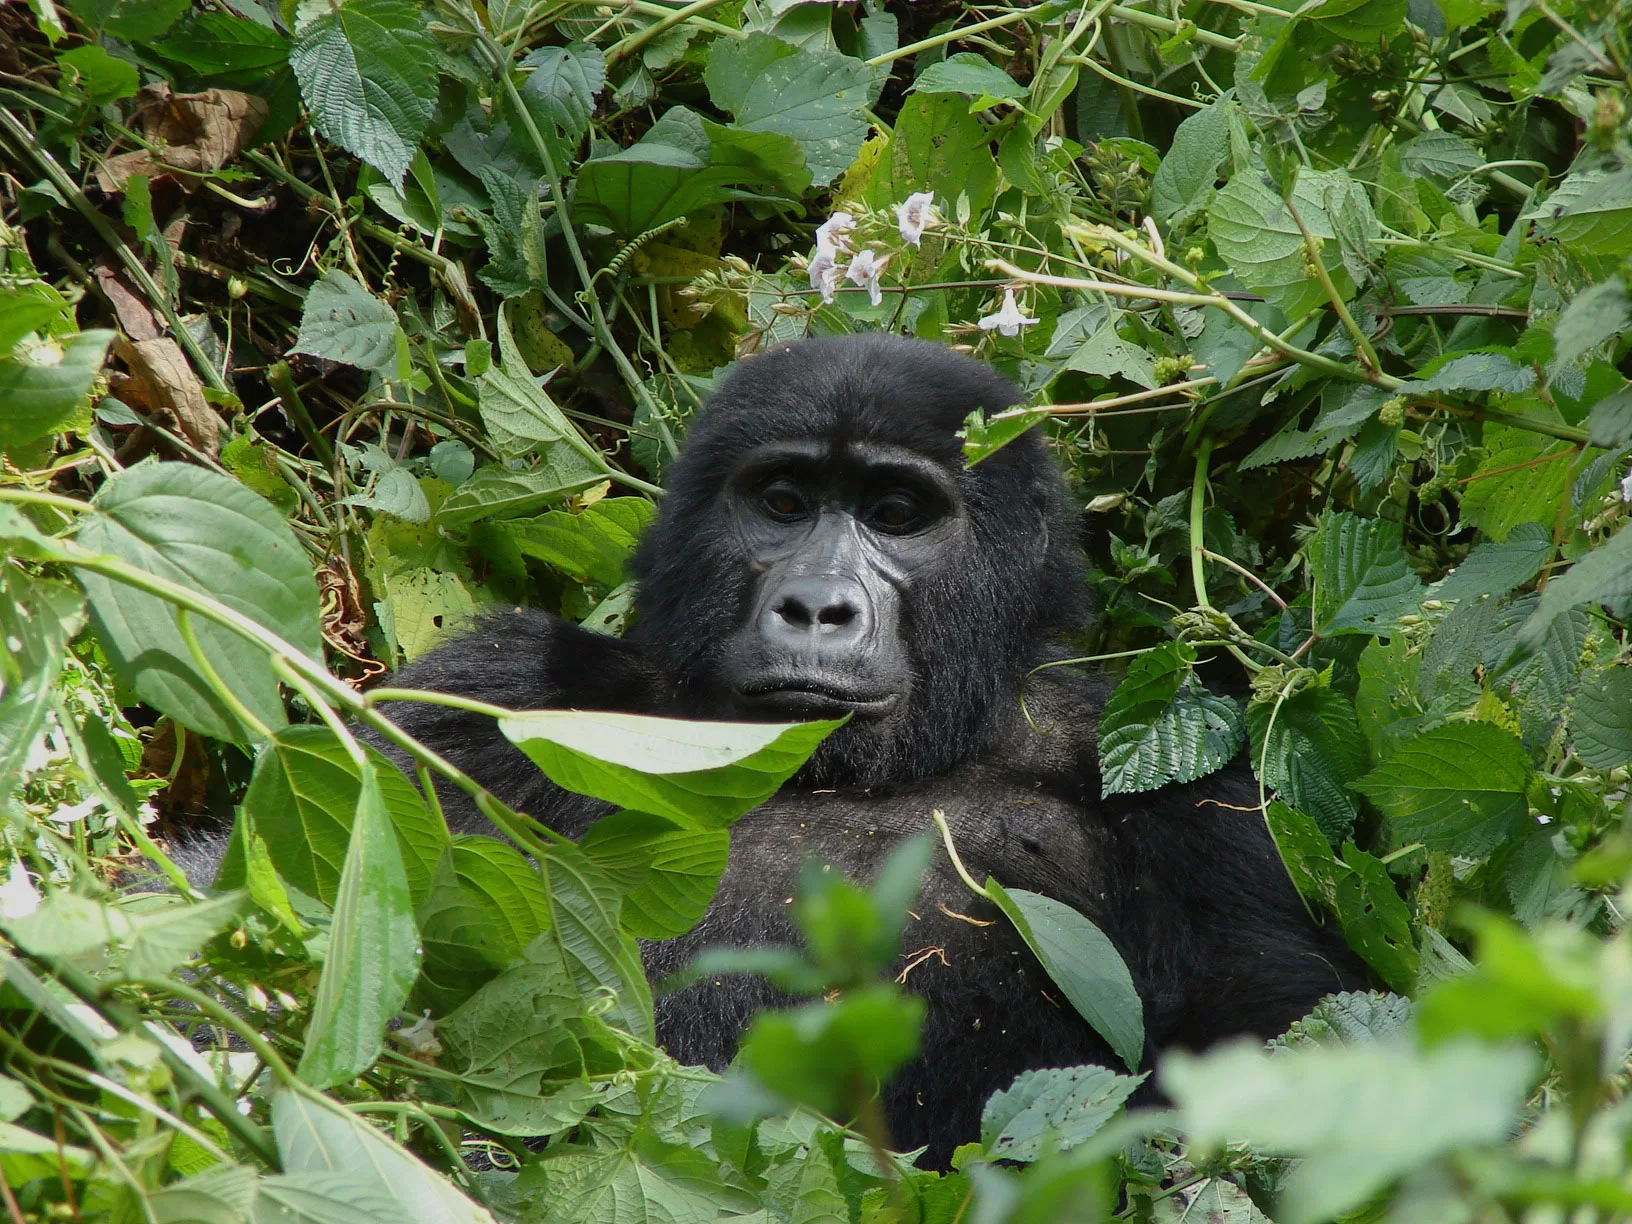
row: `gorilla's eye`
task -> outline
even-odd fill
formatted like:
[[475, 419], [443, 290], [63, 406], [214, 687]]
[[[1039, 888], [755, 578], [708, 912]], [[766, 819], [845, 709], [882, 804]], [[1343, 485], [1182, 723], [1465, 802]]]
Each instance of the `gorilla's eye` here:
[[804, 500], [798, 492], [787, 484], [775, 483], [764, 489], [760, 495], [760, 504], [772, 518], [789, 521], [805, 516], [806, 508]]
[[924, 509], [916, 499], [904, 492], [896, 492], [887, 495], [876, 503], [868, 517], [871, 524], [888, 532], [904, 532], [912, 530], [920, 526], [924, 517]]

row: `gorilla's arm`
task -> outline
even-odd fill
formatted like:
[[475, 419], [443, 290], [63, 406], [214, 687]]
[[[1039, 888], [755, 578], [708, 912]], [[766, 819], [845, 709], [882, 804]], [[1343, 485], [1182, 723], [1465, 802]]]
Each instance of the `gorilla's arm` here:
[[[515, 709], [566, 708], [648, 713], [653, 707], [654, 675], [639, 645], [588, 631], [545, 612], [518, 610], [486, 616], [468, 633], [437, 648], [391, 676], [391, 687], [428, 689]], [[388, 717], [510, 805], [574, 837], [605, 807], [561, 791], [499, 732], [494, 718], [423, 702], [393, 702], [380, 707]], [[439, 778], [437, 791], [454, 831], [491, 832], [493, 827], [478, 814], [468, 797]], [[407, 756], [369, 731], [364, 737], [405, 767], [412, 767]]]

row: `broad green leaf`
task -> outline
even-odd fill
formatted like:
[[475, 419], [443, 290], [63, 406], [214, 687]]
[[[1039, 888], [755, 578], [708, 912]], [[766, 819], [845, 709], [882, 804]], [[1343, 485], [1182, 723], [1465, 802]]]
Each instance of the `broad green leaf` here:
[[149, 1218], [159, 1224], [239, 1224], [249, 1218], [259, 1192], [259, 1173], [250, 1166], [219, 1163], [201, 1173], [165, 1187], [147, 1197], [144, 1206]]
[[1218, 1150], [1224, 1143], [1246, 1141], [1260, 1154], [1302, 1157], [1282, 1183], [1275, 1219], [1282, 1224], [1311, 1224], [1347, 1215], [1393, 1181], [1453, 1150], [1506, 1143], [1532, 1088], [1536, 1057], [1527, 1047], [1455, 1041], [1422, 1052], [1400, 1042], [1323, 1047], [1273, 1054], [1249, 1044], [1230, 1044], [1200, 1058], [1176, 1051], [1163, 1058], [1160, 1083], [1178, 1107], [1180, 1129], [1204, 1150]]
[[[1260, 170], [1239, 171], [1215, 196], [1208, 210], [1209, 232], [1219, 253], [1245, 285], [1264, 294], [1290, 318], [1323, 304], [1327, 300], [1319, 282], [1305, 267], [1307, 255], [1303, 233], [1284, 200], [1263, 183]], [[1298, 178], [1291, 199], [1340, 295], [1346, 300], [1355, 293], [1355, 279], [1346, 264], [1332, 213], [1343, 207], [1357, 213], [1356, 227], [1369, 238], [1377, 236], [1377, 224], [1358, 186], [1341, 171], [1304, 172]]]
[[47, 340], [32, 348], [0, 357], [0, 402], [6, 406], [0, 417], [0, 449], [15, 447], [54, 431], [66, 422], [82, 404], [97, 376], [114, 333], [106, 330], [89, 330], [61, 340]]
[[1606, 449], [1618, 447], [1632, 439], [1632, 386], [1626, 386], [1602, 399], [1593, 405], [1588, 423], [1590, 445]]
[[582, 42], [575, 42], [565, 46], [546, 46], [533, 51], [521, 60], [520, 68], [531, 69], [518, 92], [546, 135], [552, 127], [564, 135], [569, 143], [556, 154], [558, 168], [566, 169], [560, 153], [570, 153], [570, 149], [587, 130], [596, 105], [595, 96], [604, 88], [606, 80], [605, 58], [600, 49]]
[[[347, 749], [326, 726], [316, 724], [281, 728], [261, 750], [242, 805], [283, 880], [327, 905], [337, 904], [342, 873], [363, 784]], [[448, 841], [447, 827], [429, 809], [415, 787], [376, 749], [364, 747], [374, 767], [375, 784], [394, 832], [410, 889], [415, 897], [423, 895]], [[230, 849], [217, 880], [219, 887], [240, 884], [245, 866]]]
[[1485, 541], [1478, 544], [1455, 570], [1434, 587], [1432, 597], [1448, 602], [1476, 601], [1485, 598], [1497, 599], [1530, 582], [1552, 556], [1553, 546], [1550, 530], [1542, 523], [1532, 522], [1519, 524], [1510, 530], [1501, 542]]
[[1246, 734], [1239, 707], [1202, 689], [1190, 672], [1196, 652], [1184, 642], [1164, 643], [1135, 661], [1108, 701], [1101, 716], [1098, 739], [1103, 795], [1144, 791], [1175, 782], [1190, 782], [1222, 767], [1240, 750]]
[[1363, 42], [1386, 38], [1399, 29], [1406, 16], [1406, 0], [1321, 0], [1317, 3], [1300, 8], [1299, 17], [1318, 26], [1340, 39]]
[[571, 980], [582, 999], [610, 998], [610, 1007], [602, 1013], [607, 1022], [648, 1043], [655, 1040], [651, 993], [636, 943], [620, 926], [621, 892], [604, 871], [577, 846], [554, 844], [537, 862], [547, 887], [551, 907], [550, 928], [536, 938], [525, 953], [527, 959]]
[[1424, 131], [1401, 147], [1401, 166], [1406, 173], [1413, 176], [1424, 175], [1447, 180], [1470, 174], [1483, 166], [1485, 160], [1477, 148], [1456, 135], [1440, 130]]
[[707, 79], [713, 100], [735, 114], [737, 128], [752, 132], [772, 132], [795, 139], [805, 152], [805, 163], [816, 186], [826, 186], [853, 162], [869, 126], [864, 116], [870, 73], [861, 61], [836, 52], [793, 49], [789, 54], [763, 43], [779, 41], [757, 33], [742, 41], [719, 39], [712, 46]]
[[76, 589], [50, 579], [29, 577], [22, 569], [8, 565], [0, 575], [0, 777], [16, 782], [24, 778], [24, 762], [44, 727], [51, 702], [50, 696], [60, 674], [68, 645], [84, 622], [84, 599]]
[[1584, 679], [1582, 689], [1576, 700], [1570, 730], [1572, 746], [1577, 756], [1590, 768], [1607, 771], [1632, 765], [1632, 670], [1623, 667], [1603, 671]]
[[1274, 1048], [1368, 1044], [1393, 1038], [1407, 1032], [1414, 1010], [1413, 1001], [1404, 996], [1373, 991], [1351, 991], [1327, 996], [1321, 1000], [1307, 1016], [1293, 1024], [1286, 1032], [1271, 1043]]
[[1427, 376], [1412, 384], [1408, 390], [1415, 392], [1444, 391], [1471, 393], [1489, 391], [1501, 391], [1515, 394], [1529, 389], [1535, 382], [1535, 371], [1515, 362], [1512, 358], [1500, 353], [1473, 353], [1455, 357], [1439, 363], [1430, 363], [1425, 369]]
[[1317, 902], [1336, 913], [1336, 881], [1344, 874], [1343, 865], [1335, 856], [1330, 841], [1311, 817], [1278, 799], [1272, 799], [1265, 808], [1266, 824], [1289, 876], [1301, 895]]
[[424, 946], [420, 993], [439, 1015], [464, 1002], [482, 984], [519, 959], [529, 944], [550, 926], [550, 898], [540, 873], [512, 845], [484, 836], [456, 837], [438, 862], [428, 888], [415, 913]]
[[584, 161], [578, 172], [574, 208], [575, 217], [605, 225], [628, 238], [697, 211], [732, 200], [767, 200], [790, 203], [811, 184], [800, 146], [792, 137], [769, 131], [754, 131], [713, 123], [682, 107], [673, 107], [637, 143], [618, 152]]
[[395, 186], [401, 186], [430, 119], [436, 96], [437, 50], [419, 6], [408, 0], [345, 0], [341, 5], [301, 10], [302, 15], [313, 14], [299, 24], [289, 58], [316, 127], [324, 136], [380, 171]]
[[624, 580], [624, 569], [640, 534], [656, 512], [652, 503], [642, 497], [606, 498], [575, 514], [557, 510], [533, 519], [507, 521], [501, 526], [524, 555], [540, 559], [581, 581], [593, 581], [614, 587]]
[[910, 88], [913, 92], [936, 93], [964, 93], [978, 99], [984, 95], [993, 99], [1016, 100], [1027, 96], [1028, 90], [1000, 67], [979, 53], [961, 52], [929, 65], [920, 73]]
[[73, 0], [67, 6], [91, 27], [127, 42], [144, 43], [162, 36], [190, 6], [187, 0]]
[[579, 841], [584, 852], [625, 890], [621, 917], [623, 928], [638, 939], [669, 939], [688, 931], [701, 917], [712, 900], [727, 862], [729, 835], [725, 829], [690, 829], [649, 813], [624, 811], [601, 819]]
[[1420, 841], [1430, 848], [1471, 855], [1485, 854], [1513, 837], [1528, 816], [1525, 792], [1531, 773], [1530, 761], [1518, 739], [1509, 732], [1486, 723], [1450, 723], [1414, 736], [1354, 785], [1387, 816], [1401, 842]]
[[501, 731], [561, 787], [625, 807], [668, 817], [688, 826], [726, 826], [776, 792], [839, 723], [830, 720], [790, 724], [699, 722], [622, 713], [563, 710], [519, 712], [498, 720]]
[[1632, 297], [1628, 296], [1627, 286], [1620, 277], [1612, 277], [1582, 291], [1567, 302], [1554, 325], [1555, 361], [1571, 363], [1583, 354], [1624, 333], [1632, 324]]
[[404, 1218], [400, 1202], [382, 1190], [375, 1178], [348, 1173], [319, 1171], [305, 1171], [263, 1177], [259, 1183], [260, 1202], [255, 1219], [260, 1220], [269, 1208], [273, 1218], [291, 1224], [400, 1224]]
[[1584, 254], [1596, 257], [1613, 256], [1632, 252], [1632, 173], [1587, 170], [1569, 175], [1552, 194], [1526, 212], [1523, 218], [1533, 220], [1542, 232]]
[[174, 894], [130, 901], [122, 904], [103, 902], [61, 890], [49, 895], [35, 912], [7, 921], [6, 928], [18, 945], [35, 955], [81, 957], [97, 951], [110, 963], [115, 976], [136, 980], [160, 980], [190, 959], [238, 914], [245, 896], [237, 892], [192, 905]]
[[1171, 146], [1151, 180], [1150, 209], [1158, 219], [1174, 227], [1207, 208], [1212, 198], [1220, 170], [1229, 155], [1229, 134], [1230, 112], [1240, 108], [1233, 98], [1223, 98], [1189, 116], [1175, 130]]
[[297, 1072], [304, 1081], [322, 1090], [355, 1078], [372, 1066], [383, 1047], [385, 1027], [399, 1012], [419, 972], [420, 949], [406, 873], [373, 766], [365, 766], [347, 853], [341, 875], [327, 951]]
[[990, 1160], [1035, 1161], [1046, 1152], [1070, 1150], [1098, 1132], [1146, 1077], [1118, 1075], [1101, 1066], [1081, 1066], [1028, 1071], [1018, 1076], [1009, 1088], [993, 1095], [984, 1107], [981, 1125], [981, 1141]]
[[1350, 870], [1338, 874], [1335, 881], [1336, 910], [1347, 942], [1392, 989], [1404, 992], [1415, 987], [1420, 958], [1413, 934], [1411, 914], [1382, 861], [1358, 848], [1353, 842], [1344, 843], [1342, 862]]
[[1142, 1003], [1119, 951], [1095, 924], [1068, 905], [1026, 890], [1006, 889], [989, 877], [984, 884], [987, 895], [1008, 917], [1061, 991], [1131, 1070], [1136, 1071], [1144, 1058], [1145, 1038]]
[[443, 501], [434, 514], [434, 524], [439, 528], [461, 528], [484, 519], [498, 519], [535, 514], [544, 507], [608, 479], [604, 464], [592, 462], [573, 446], [552, 446], [535, 467], [517, 471], [501, 464], [485, 464]]
[[[182, 463], [147, 463], [123, 471], [106, 482], [93, 501], [97, 513], [86, 517], [76, 539], [90, 553], [111, 554], [138, 568], [211, 597], [268, 629], [313, 660], [324, 657], [317, 615], [317, 589], [310, 564], [282, 515], [269, 503], [226, 475]], [[77, 575], [89, 597], [98, 636], [117, 673], [144, 701], [189, 727], [212, 737], [243, 743], [251, 735], [197, 671], [179, 628], [176, 607], [166, 601], [87, 570]], [[263, 650], [197, 614], [190, 619], [202, 651], [224, 683], [255, 716], [274, 730], [286, 722], [276, 680]]]
[[1552, 521], [1568, 486], [1575, 448], [1521, 429], [1487, 424], [1485, 428], [1486, 457], [1464, 485], [1459, 509], [1462, 523], [1476, 527], [1494, 540], [1502, 541], [1520, 524]]
[[552, 1134], [577, 1124], [600, 1098], [588, 1077], [613, 1075], [625, 1069], [623, 1043], [599, 1017], [589, 1013], [590, 1004], [569, 979], [557, 977], [541, 966], [522, 964], [497, 977], [437, 1025], [437, 1036], [447, 1053], [444, 1063], [458, 1070], [457, 1105], [477, 1126], [503, 1134], [528, 1137]]
[[72, 313], [65, 301], [58, 295], [41, 292], [29, 293], [14, 290], [0, 294], [0, 355], [9, 354], [19, 341], [31, 333], [49, 336], [73, 332]]
[[1253, 703], [1247, 713], [1253, 765], [1263, 783], [1281, 794], [1292, 806], [1312, 816], [1328, 839], [1336, 842], [1349, 834], [1359, 807], [1349, 787], [1368, 767], [1367, 745], [1349, 700], [1328, 686], [1311, 686], [1294, 693], [1276, 708], [1272, 702]]
[[1632, 530], [1622, 528], [1614, 537], [1577, 560], [1569, 570], [1549, 582], [1534, 612], [1519, 630], [1517, 637], [1521, 651], [1534, 651], [1540, 645], [1553, 621], [1568, 610], [1583, 604], [1607, 604], [1618, 614], [1623, 614], [1632, 600]]
[[111, 55], [99, 45], [89, 44], [61, 54], [57, 58], [63, 73], [61, 80], [64, 86], [74, 86], [83, 92], [86, 105], [98, 107], [120, 99], [135, 96], [140, 86], [140, 76], [132, 65]]
[[[492, 1215], [460, 1194], [449, 1180], [403, 1149], [361, 1115], [354, 1114], [328, 1099], [298, 1088], [282, 1088], [272, 1096], [272, 1128], [285, 1176], [302, 1178], [311, 1174], [329, 1174], [354, 1179], [367, 1189], [365, 1212], [384, 1197], [394, 1204], [393, 1220], [430, 1224], [495, 1224]], [[341, 1197], [338, 1188], [330, 1188], [328, 1197]], [[358, 1224], [368, 1218], [360, 1214]]]
[[223, 84], [243, 85], [252, 86], [261, 83], [288, 60], [289, 41], [272, 26], [222, 11], [194, 11], [165, 38], [147, 49], [165, 60], [183, 65], [202, 76], [227, 78]]
[[371, 294], [346, 273], [333, 268], [311, 286], [304, 303], [299, 334], [291, 352], [305, 353], [368, 370], [381, 370], [395, 366], [400, 328], [393, 308]]
[[879, 1084], [918, 1053], [924, 1001], [893, 986], [880, 984], [843, 992], [834, 1002], [816, 1001], [792, 1010], [759, 1012], [743, 1041], [736, 1059], [767, 1089], [786, 1100], [838, 1118], [847, 1115], [857, 1102], [856, 1091], [859, 1085]]
[[626, 1145], [590, 1147], [577, 1144], [552, 1145], [539, 1160], [529, 1163], [517, 1186], [549, 1206], [543, 1218], [586, 1224], [712, 1224], [751, 1210], [759, 1200], [726, 1184], [716, 1163], [697, 1149], [664, 1141], [643, 1128]]
[[576, 429], [533, 376], [517, 348], [506, 309], [501, 309], [498, 320], [499, 359], [476, 380], [481, 418], [502, 458], [509, 459], [550, 452], [562, 447], [576, 452], [587, 464], [605, 466], [600, 454]]
[[1357, 663], [1359, 682], [1355, 698], [1355, 711], [1371, 749], [1373, 760], [1384, 754], [1404, 735], [1415, 729], [1426, 709], [1419, 697], [1423, 655], [1401, 634], [1387, 639], [1374, 639], [1366, 645]]
[[1381, 519], [1368, 519], [1346, 512], [1326, 512], [1308, 549], [1313, 578], [1312, 630], [1321, 637], [1349, 633], [1385, 633], [1400, 615], [1415, 611], [1424, 595], [1422, 584], [1407, 567], [1402, 545], [1403, 534], [1400, 524]]
[[969, 114], [968, 102], [954, 95], [911, 94], [902, 102], [888, 149], [889, 173], [875, 173], [867, 189], [867, 200], [872, 206], [887, 209], [917, 191], [932, 190], [950, 205], [954, 217], [965, 200], [971, 217], [978, 217], [991, 203], [998, 184], [998, 168], [990, 147], [991, 132], [978, 117]]

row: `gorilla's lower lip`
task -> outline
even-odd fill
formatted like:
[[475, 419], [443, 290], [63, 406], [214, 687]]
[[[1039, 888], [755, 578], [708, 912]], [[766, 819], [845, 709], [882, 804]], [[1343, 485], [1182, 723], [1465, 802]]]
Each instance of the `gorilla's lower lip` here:
[[742, 686], [738, 691], [739, 699], [757, 711], [772, 712], [798, 718], [837, 717], [848, 714], [864, 717], [880, 717], [895, 708], [899, 694], [890, 693], [878, 694], [862, 692], [835, 685], [803, 680], [783, 682], [757, 683]]

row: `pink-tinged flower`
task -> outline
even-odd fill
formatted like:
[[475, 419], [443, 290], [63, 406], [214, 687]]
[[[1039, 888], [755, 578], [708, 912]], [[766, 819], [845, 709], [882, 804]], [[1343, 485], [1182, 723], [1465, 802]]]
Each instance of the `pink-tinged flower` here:
[[824, 302], [832, 304], [841, 272], [836, 260], [833, 248], [824, 244], [819, 246], [809, 262], [808, 272], [810, 287], [819, 292]]
[[858, 286], [867, 289], [872, 305], [877, 306], [882, 303], [882, 290], [879, 283], [879, 278], [888, 262], [888, 258], [881, 259], [877, 258], [874, 251], [869, 248], [856, 253], [846, 272], [847, 279]]
[[916, 247], [920, 245], [923, 232], [935, 221], [933, 196], [931, 192], [919, 192], [910, 195], [904, 202], [895, 208], [899, 230], [904, 240]]
[[826, 249], [835, 253], [845, 244], [844, 239], [857, 226], [854, 217], [848, 212], [840, 211], [834, 213], [816, 230], [817, 254]]
[[1038, 319], [1024, 315], [1016, 303], [1013, 289], [1005, 289], [1003, 304], [996, 314], [983, 317], [978, 320], [978, 327], [983, 331], [997, 330], [1004, 336], [1017, 336], [1023, 327], [1038, 324]]
[[39, 907], [41, 899], [27, 869], [20, 860], [12, 860], [6, 882], [0, 885], [0, 919], [13, 920], [27, 917], [35, 912]]

